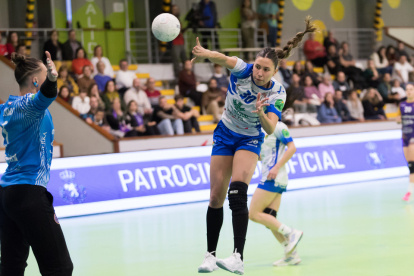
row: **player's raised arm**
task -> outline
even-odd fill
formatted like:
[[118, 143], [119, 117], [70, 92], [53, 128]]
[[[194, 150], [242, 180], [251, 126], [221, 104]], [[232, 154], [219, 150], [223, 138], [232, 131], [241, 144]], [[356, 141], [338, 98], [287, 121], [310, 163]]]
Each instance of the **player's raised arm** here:
[[195, 60], [201, 59], [208, 59], [213, 63], [218, 64], [228, 69], [232, 69], [236, 66], [237, 62], [237, 58], [235, 57], [229, 57], [221, 53], [215, 51], [211, 51], [202, 47], [199, 41], [199, 39], [197, 36], [196, 41], [196, 46], [194, 47], [192, 52], [195, 57], [191, 61], [193, 64]]

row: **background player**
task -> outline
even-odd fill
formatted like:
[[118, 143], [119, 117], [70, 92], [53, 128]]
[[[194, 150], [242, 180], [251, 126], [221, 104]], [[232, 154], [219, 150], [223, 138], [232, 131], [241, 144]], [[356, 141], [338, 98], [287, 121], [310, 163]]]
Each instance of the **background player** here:
[[274, 235], [284, 248], [286, 257], [274, 263], [275, 266], [283, 266], [291, 264], [298, 264], [301, 260], [294, 249], [302, 236], [302, 232], [291, 228], [283, 224], [276, 218], [280, 206], [282, 193], [285, 192], [288, 182], [288, 177], [285, 165], [292, 156], [296, 152], [296, 148], [287, 127], [283, 122], [279, 122], [276, 127], [275, 132], [265, 137], [265, 140], [262, 146], [261, 152], [262, 168], [262, 179], [257, 188], [253, 196], [250, 207], [249, 216], [251, 220], [264, 225], [271, 230]]
[[[277, 123], [281, 118], [281, 113], [286, 100], [286, 92], [282, 85], [271, 77], [277, 72], [278, 62], [282, 59], [289, 57], [293, 49], [297, 47], [305, 34], [316, 30], [308, 17], [306, 21], [306, 31], [298, 33], [283, 49], [276, 50], [267, 48], [258, 53], [254, 64], [247, 64], [242, 60], [236, 57], [228, 57], [223, 54], [205, 49], [200, 44], [197, 37], [197, 44], [192, 51], [196, 59], [208, 59], [212, 62], [227, 68], [231, 71], [230, 83], [227, 94], [224, 112], [222, 118], [214, 132], [210, 172], [210, 181], [211, 185], [210, 200], [207, 215], [207, 252], [204, 260], [198, 271], [202, 273], [211, 272], [217, 269], [217, 266], [229, 271], [240, 275], [244, 273], [243, 254], [248, 223], [247, 192], [250, 181], [255, 170], [264, 136], [262, 129], [267, 133], [273, 133]], [[216, 260], [215, 253], [223, 220], [223, 206], [227, 191], [232, 215], [234, 241], [234, 253], [228, 258], [221, 260]], [[229, 187], [230, 178], [232, 181]]]
[[399, 107], [400, 117], [397, 117], [397, 122], [402, 123], [402, 135], [403, 149], [404, 155], [408, 163], [409, 171], [410, 171], [409, 180], [410, 181], [407, 192], [403, 198], [403, 200], [407, 202], [411, 200], [414, 189], [414, 88], [413, 84], [407, 84], [406, 89], [406, 93], [407, 99], [401, 102]]

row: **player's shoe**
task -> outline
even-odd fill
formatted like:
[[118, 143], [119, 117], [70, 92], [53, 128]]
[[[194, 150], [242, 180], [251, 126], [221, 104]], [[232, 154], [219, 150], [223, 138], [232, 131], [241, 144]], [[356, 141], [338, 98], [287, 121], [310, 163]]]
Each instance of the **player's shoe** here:
[[407, 202], [410, 201], [411, 197], [411, 193], [409, 192], [407, 192], [403, 198], [403, 200]]
[[292, 253], [301, 239], [303, 235], [303, 232], [298, 230], [292, 229], [292, 231], [287, 235], [285, 235], [286, 240], [287, 238], [288, 244], [285, 249], [286, 255], [286, 256]]
[[240, 253], [237, 253], [237, 248], [234, 253], [229, 257], [225, 259], [218, 259], [216, 263], [218, 267], [230, 272], [240, 275], [244, 275], [244, 264], [242, 260], [241, 261], [241, 257]]
[[206, 251], [204, 260], [202, 264], [198, 269], [198, 272], [201, 273], [210, 273], [219, 269], [219, 268], [216, 264], [217, 259], [214, 255], [210, 254], [215, 252], [207, 252]]
[[296, 251], [294, 251], [289, 255], [287, 255], [283, 258], [273, 263], [273, 266], [282, 267], [282, 266], [295, 265], [299, 264], [301, 261], [301, 260]]

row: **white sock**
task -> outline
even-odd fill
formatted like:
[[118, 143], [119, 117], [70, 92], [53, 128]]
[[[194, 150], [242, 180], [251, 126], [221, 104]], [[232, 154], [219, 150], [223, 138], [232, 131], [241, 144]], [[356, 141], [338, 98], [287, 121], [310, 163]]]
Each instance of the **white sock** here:
[[409, 191], [412, 195], [413, 194], [414, 188], [414, 183], [409, 183], [408, 189], [408, 193]]
[[280, 228], [279, 226], [278, 232], [285, 236], [291, 233], [292, 229], [287, 226], [283, 224], [281, 224]]

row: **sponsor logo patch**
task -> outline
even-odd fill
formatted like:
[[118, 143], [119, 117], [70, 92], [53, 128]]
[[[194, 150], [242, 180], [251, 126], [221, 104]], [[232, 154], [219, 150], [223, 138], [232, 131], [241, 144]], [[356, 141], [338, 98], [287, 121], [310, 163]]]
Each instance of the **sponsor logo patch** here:
[[282, 111], [282, 110], [284, 106], [284, 101], [280, 99], [278, 99], [275, 103], [275, 107], [278, 111]]

